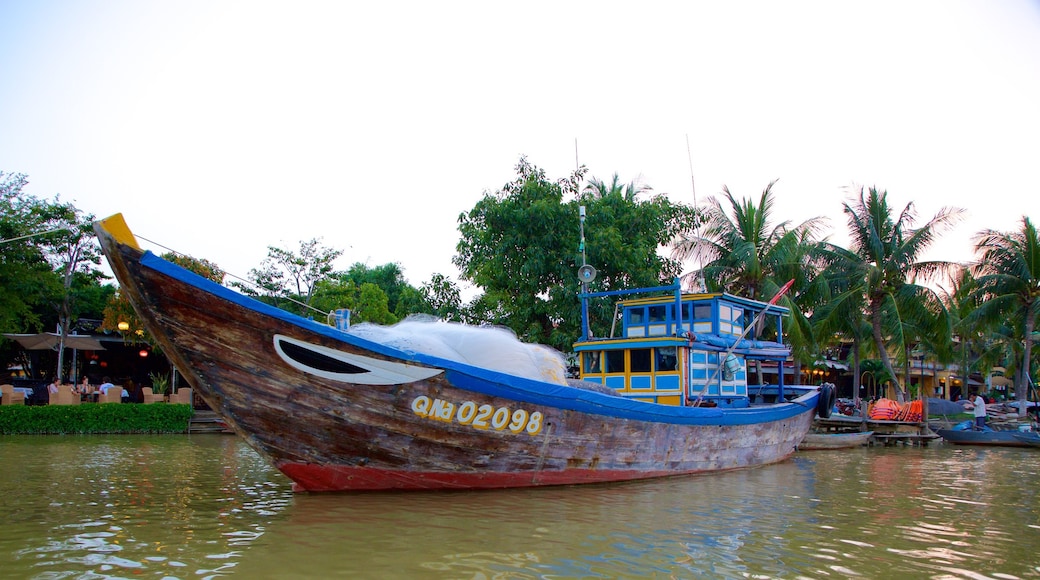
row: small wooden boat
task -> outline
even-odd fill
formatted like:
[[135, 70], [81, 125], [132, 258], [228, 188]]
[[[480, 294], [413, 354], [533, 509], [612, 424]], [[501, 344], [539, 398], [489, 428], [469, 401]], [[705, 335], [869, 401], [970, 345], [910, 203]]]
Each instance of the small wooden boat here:
[[[682, 297], [676, 280], [673, 298], [650, 298], [625, 304], [623, 337], [592, 339], [587, 329], [578, 345], [583, 382], [568, 384], [562, 358], [542, 347], [501, 340], [487, 329], [461, 328], [466, 343], [484, 347], [489, 357], [456, 356], [445, 340], [436, 349], [416, 346], [454, 327], [445, 323], [427, 323], [421, 335], [395, 336], [395, 329], [362, 325], [343, 329], [293, 315], [233, 291], [141, 249], [120, 214], [95, 223], [95, 231], [119, 284], [151, 335], [199, 395], [234, 430], [292, 480], [297, 491], [500, 488], [619, 481], [727, 470], [778, 462], [790, 456], [809, 429], [814, 414], [830, 410], [834, 393], [779, 384], [748, 391], [744, 359], [774, 360], [782, 363], [789, 351], [784, 344], [742, 340], [742, 334], [755, 313], [781, 318], [786, 308], [720, 294]], [[532, 373], [517, 366], [525, 358]]]
[[865, 445], [869, 442], [874, 433], [873, 431], [866, 431], [862, 432], [832, 433], [808, 433], [797, 448], [800, 450], [820, 450], [841, 449], [857, 447]]
[[969, 428], [940, 429], [936, 431], [944, 440], [957, 445], [999, 446], [1010, 447], [1030, 447], [1035, 446], [1040, 447], [1040, 435], [1035, 432], [1024, 432], [1016, 430], [997, 430], [987, 427], [979, 432]]

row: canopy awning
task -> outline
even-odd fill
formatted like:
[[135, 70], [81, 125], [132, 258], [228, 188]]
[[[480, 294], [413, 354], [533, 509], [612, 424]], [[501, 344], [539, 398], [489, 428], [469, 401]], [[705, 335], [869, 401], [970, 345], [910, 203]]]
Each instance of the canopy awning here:
[[[24, 348], [28, 350], [56, 350], [61, 340], [59, 333], [49, 333], [27, 334], [4, 333], [5, 337], [15, 340]], [[92, 336], [74, 335], [67, 335], [65, 339], [65, 347], [77, 350], [105, 350], [99, 341]]]

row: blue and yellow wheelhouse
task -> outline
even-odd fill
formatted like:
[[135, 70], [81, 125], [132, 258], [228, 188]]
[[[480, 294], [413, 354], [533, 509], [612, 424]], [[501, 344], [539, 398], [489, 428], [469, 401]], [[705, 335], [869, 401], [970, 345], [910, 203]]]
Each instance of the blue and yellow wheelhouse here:
[[[747, 407], [768, 391], [772, 400], [783, 399], [783, 366], [791, 349], [782, 342], [782, 319], [790, 312], [784, 307], [723, 293], [683, 294], [676, 279], [673, 285], [639, 290], [582, 293], [583, 308], [582, 337], [573, 347], [579, 356], [579, 375], [582, 380], [606, 385], [624, 397], [663, 404], [732, 407]], [[657, 293], [652, 297], [624, 299], [617, 303], [621, 333], [604, 338], [592, 337], [587, 318], [587, 300], [592, 298]], [[776, 362], [778, 370], [777, 385], [748, 387], [748, 363], [753, 360]], [[747, 339], [754, 326], [770, 320], [778, 338], [776, 342]]]

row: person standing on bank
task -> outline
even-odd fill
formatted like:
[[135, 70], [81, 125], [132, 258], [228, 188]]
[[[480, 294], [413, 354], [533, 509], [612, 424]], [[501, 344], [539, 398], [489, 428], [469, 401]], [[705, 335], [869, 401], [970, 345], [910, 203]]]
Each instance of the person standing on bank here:
[[973, 412], [975, 420], [974, 430], [978, 430], [980, 431], [984, 429], [986, 424], [986, 404], [981, 394], [977, 393], [972, 400], [973, 408]]

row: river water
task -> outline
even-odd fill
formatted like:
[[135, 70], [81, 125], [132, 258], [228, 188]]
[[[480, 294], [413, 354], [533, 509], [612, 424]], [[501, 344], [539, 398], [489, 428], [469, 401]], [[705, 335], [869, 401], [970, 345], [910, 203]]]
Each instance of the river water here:
[[468, 578], [485, 579], [592, 578], [1040, 578], [1040, 451], [1034, 449], [966, 448], [943, 445], [803, 452], [780, 464], [720, 474], [613, 485], [471, 492], [292, 494], [289, 482], [237, 437], [229, 435], [170, 436], [0, 436], [0, 578]]

